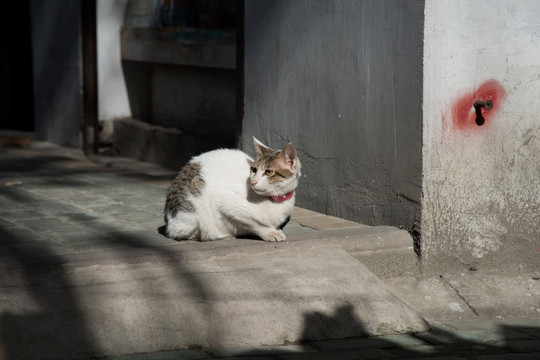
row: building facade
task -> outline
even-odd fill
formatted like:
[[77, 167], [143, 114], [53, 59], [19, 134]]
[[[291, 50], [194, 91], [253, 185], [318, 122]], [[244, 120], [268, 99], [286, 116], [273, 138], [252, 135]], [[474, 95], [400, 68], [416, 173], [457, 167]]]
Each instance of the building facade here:
[[[97, 1], [99, 112], [101, 121], [126, 118], [144, 123], [116, 133], [118, 141], [128, 142], [149, 161], [173, 155], [167, 166], [178, 167], [196, 152], [222, 145], [197, 136], [226, 134], [226, 144], [234, 144], [234, 136], [245, 151], [253, 155], [252, 135], [276, 148], [289, 141], [295, 144], [304, 167], [297, 198], [299, 206], [371, 225], [392, 225], [406, 229], [413, 235], [415, 249], [427, 266], [497, 266], [510, 269], [539, 266], [540, 246], [540, 105], [536, 99], [540, 89], [540, 21], [531, 10], [540, 7], [539, 0], [442, 1], [438, 0], [394, 1], [261, 0], [236, 2], [242, 21], [237, 27], [238, 43], [222, 43], [223, 47], [188, 47], [188, 51], [199, 51], [198, 63], [185, 53], [186, 45], [165, 45], [161, 53], [158, 47], [137, 48], [138, 31], [123, 31], [126, 12], [143, 10], [144, 1]], [[81, 146], [82, 99], [79, 3], [57, 4], [30, 0], [33, 68], [35, 128], [39, 138], [75, 147]], [[154, 148], [141, 146], [153, 139], [162, 144], [183, 144]], [[133, 129], [144, 133], [142, 142]], [[184, 63], [178, 63], [181, 50]], [[152, 61], [139, 61], [138, 55]], [[166, 129], [162, 138], [158, 129]], [[216, 124], [216, 114], [223, 116]]]

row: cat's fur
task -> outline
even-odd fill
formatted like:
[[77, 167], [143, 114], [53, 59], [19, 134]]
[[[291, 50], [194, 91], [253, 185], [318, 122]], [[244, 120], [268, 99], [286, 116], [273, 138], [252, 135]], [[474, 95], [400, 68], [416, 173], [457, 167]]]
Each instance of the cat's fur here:
[[240, 150], [223, 149], [211, 151], [192, 158], [180, 172], [168, 189], [165, 210], [165, 235], [176, 240], [191, 239], [205, 241], [229, 237], [256, 235], [266, 241], [284, 241], [286, 237], [280, 227], [287, 222], [294, 208], [295, 196], [294, 191], [298, 184], [301, 166], [295, 147], [289, 143], [280, 150], [273, 150], [254, 138], [255, 145], [259, 156], [254, 160]]

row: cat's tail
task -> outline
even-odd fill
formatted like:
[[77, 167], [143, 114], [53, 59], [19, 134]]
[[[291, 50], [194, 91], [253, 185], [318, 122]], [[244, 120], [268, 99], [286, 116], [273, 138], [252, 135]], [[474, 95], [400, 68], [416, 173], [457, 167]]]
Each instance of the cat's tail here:
[[169, 236], [167, 232], [167, 224], [161, 226], [157, 229], [160, 234], [164, 236], [169, 237]]

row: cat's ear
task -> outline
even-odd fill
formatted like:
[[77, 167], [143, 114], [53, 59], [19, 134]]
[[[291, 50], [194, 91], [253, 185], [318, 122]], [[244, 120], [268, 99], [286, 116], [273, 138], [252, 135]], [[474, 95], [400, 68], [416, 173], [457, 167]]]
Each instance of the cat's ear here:
[[265, 154], [273, 151], [272, 149], [265, 145], [260, 141], [257, 138], [253, 137], [254, 143], [257, 150], [260, 155], [264, 155]]
[[288, 167], [292, 170], [294, 168], [298, 161], [297, 156], [297, 152], [294, 146], [290, 143], [289, 143], [285, 145], [281, 151], [281, 154], [286, 165]]

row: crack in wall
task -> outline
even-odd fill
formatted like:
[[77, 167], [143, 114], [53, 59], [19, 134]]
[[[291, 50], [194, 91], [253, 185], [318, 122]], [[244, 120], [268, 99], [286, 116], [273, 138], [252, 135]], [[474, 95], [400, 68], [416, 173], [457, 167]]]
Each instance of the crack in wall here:
[[474, 308], [464, 296], [460, 294], [459, 290], [455, 287], [446, 279], [445, 279], [443, 275], [440, 275], [440, 277], [444, 284], [445, 284], [453, 290], [456, 294], [467, 306], [476, 316], [480, 316], [479, 315], [478, 311]]

